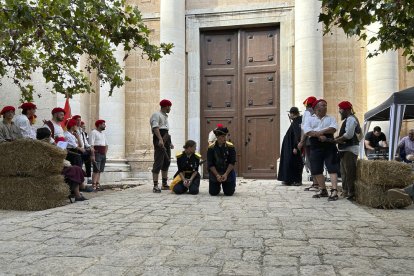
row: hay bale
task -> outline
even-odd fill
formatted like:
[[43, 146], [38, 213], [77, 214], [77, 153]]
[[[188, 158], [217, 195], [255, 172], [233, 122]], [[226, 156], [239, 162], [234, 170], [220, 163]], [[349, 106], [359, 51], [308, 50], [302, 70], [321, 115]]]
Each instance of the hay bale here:
[[63, 168], [63, 161], [66, 156], [66, 151], [63, 150], [53, 145], [40, 141], [28, 139], [22, 139], [7, 143], [0, 143], [0, 176], [37, 177], [56, 175], [60, 174]]
[[388, 201], [383, 186], [373, 185], [360, 180], [357, 180], [355, 183], [356, 201], [357, 203], [371, 207], [376, 208], [390, 208], [391, 206], [390, 202]]
[[39, 177], [0, 177], [0, 209], [15, 210], [29, 210], [27, 211], [43, 210], [64, 205], [64, 204], [67, 199], [70, 192], [69, 187], [64, 181], [64, 177], [61, 175], [53, 175], [55, 176]]
[[414, 180], [414, 176], [412, 173], [410, 165], [405, 163], [395, 161], [379, 160], [358, 160], [357, 167], [357, 180], [371, 185], [375, 185], [390, 189], [391, 188], [403, 188], [411, 184]]

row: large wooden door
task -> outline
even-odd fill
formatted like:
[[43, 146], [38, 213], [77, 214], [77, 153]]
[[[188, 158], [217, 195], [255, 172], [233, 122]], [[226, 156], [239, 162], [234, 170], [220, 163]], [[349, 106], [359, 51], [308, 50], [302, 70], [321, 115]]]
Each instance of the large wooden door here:
[[217, 123], [221, 123], [229, 128], [230, 134], [229, 139], [235, 144], [238, 162], [236, 168], [238, 175], [249, 178], [275, 178], [277, 173], [276, 162], [279, 156], [279, 50], [278, 28], [274, 27], [216, 31], [202, 32], [201, 37], [201, 134], [202, 139], [201, 144], [202, 154], [206, 157], [208, 133], [216, 127]]

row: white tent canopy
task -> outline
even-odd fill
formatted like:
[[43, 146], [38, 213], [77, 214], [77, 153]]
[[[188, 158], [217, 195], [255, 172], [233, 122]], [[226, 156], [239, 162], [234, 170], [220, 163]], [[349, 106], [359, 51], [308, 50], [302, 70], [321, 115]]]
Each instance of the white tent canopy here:
[[[412, 87], [407, 89], [394, 93], [380, 105], [369, 111], [364, 114], [364, 135], [367, 133], [372, 121], [390, 121], [389, 146], [389, 160], [394, 159], [397, 147], [402, 121], [408, 119], [414, 119], [414, 87]], [[364, 151], [364, 138], [361, 142], [360, 151], [360, 157], [362, 158]]]

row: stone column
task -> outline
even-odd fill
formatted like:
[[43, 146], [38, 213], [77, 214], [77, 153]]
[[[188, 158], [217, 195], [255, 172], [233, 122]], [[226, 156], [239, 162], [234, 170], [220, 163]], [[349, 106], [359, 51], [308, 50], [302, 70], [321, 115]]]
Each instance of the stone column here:
[[[397, 92], [399, 87], [398, 64], [398, 55], [396, 51], [389, 51], [375, 57], [367, 59], [367, 64], [366, 68], [367, 76], [367, 110], [374, 108], [388, 98], [393, 92]], [[371, 129], [376, 126], [380, 126], [389, 141], [389, 121], [386, 122], [373, 122], [371, 125]], [[370, 26], [367, 33], [369, 38], [369, 34], [373, 32], [377, 32], [381, 25], [377, 23]], [[367, 45], [367, 55], [369, 52], [373, 52], [379, 47], [378, 43], [376, 43]]]
[[295, 3], [295, 79], [294, 95], [295, 93], [294, 103], [296, 106], [301, 107], [304, 100], [311, 95], [319, 98], [323, 97], [323, 49], [322, 28], [322, 24], [317, 22], [321, 9], [321, 2], [317, 0], [296, 0]]
[[169, 115], [170, 131], [172, 138], [172, 142], [176, 148], [171, 152], [181, 151], [186, 138], [186, 101], [185, 80], [186, 80], [185, 71], [185, 0], [161, 0], [160, 25], [160, 41], [174, 44], [171, 55], [164, 56], [160, 62], [160, 98], [172, 100], [173, 105]]
[[[398, 55], [396, 51], [389, 51], [375, 57], [367, 59], [367, 109], [370, 110], [387, 99], [392, 93], [398, 91], [399, 78], [398, 75]], [[367, 53], [372, 52], [376, 49], [378, 49], [379, 44], [377, 43], [367, 45]], [[380, 26], [379, 23], [370, 26], [369, 30], [367, 34], [378, 31]]]
[[[125, 160], [125, 87], [115, 88], [111, 97], [109, 95], [110, 85], [106, 83], [101, 86], [99, 98], [99, 119], [105, 120], [107, 127], [105, 131], [109, 146], [109, 149], [107, 158], [112, 159], [118, 159]], [[124, 56], [124, 52], [121, 45], [114, 53], [117, 60], [121, 67], [124, 69], [125, 65], [123, 60]]]

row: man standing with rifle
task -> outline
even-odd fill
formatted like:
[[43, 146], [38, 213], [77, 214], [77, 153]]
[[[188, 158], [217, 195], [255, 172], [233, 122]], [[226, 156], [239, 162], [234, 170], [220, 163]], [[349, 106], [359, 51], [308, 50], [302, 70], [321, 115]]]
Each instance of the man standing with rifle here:
[[[171, 155], [171, 151], [174, 147], [171, 142], [171, 137], [168, 132], [169, 131], [168, 114], [170, 112], [172, 104], [170, 100], [164, 99], [159, 102], [161, 108], [160, 111], [153, 113], [150, 119], [150, 123], [153, 135], [154, 155], [154, 162], [152, 171], [153, 177], [153, 185], [154, 183], [153, 192], [155, 193], [159, 193], [163, 190], [169, 190], [169, 187], [167, 183], [168, 175], [168, 171], [170, 164]], [[158, 183], [159, 174], [160, 170], [162, 174], [162, 186], [160, 190]]]

